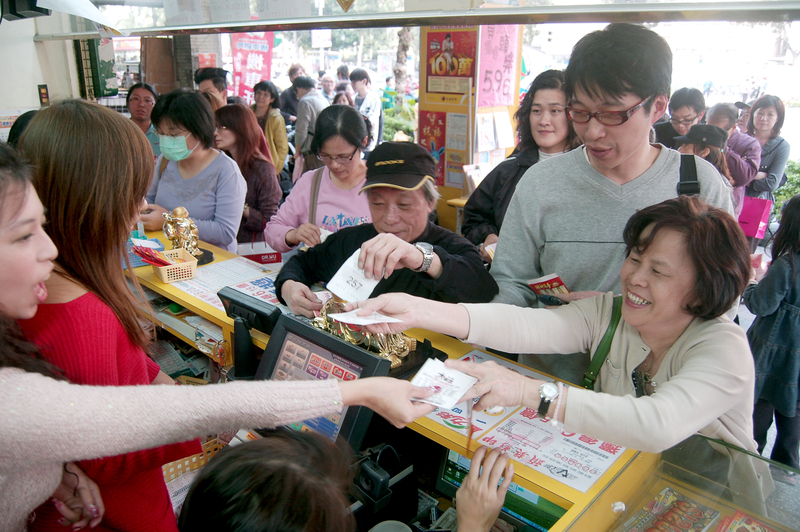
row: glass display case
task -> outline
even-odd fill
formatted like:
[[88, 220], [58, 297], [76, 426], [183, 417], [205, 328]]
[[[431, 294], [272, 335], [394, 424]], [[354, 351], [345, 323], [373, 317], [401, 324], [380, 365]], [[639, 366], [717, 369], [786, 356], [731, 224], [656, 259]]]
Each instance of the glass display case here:
[[800, 490], [794, 470], [722, 442], [695, 435], [678, 445], [662, 453], [648, 477], [627, 497], [614, 495], [632, 492], [624, 474], [609, 484], [591, 506], [600, 505], [576, 519], [566, 530], [579, 531], [594, 530], [592, 514], [616, 512], [618, 517], [608, 531], [625, 532], [656, 530], [663, 531], [755, 532], [800, 531]]

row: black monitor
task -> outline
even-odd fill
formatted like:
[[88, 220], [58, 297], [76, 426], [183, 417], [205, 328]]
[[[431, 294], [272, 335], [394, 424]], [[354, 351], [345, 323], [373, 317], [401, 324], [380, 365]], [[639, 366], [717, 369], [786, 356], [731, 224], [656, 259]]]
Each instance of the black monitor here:
[[[520, 529], [531, 529], [546, 532], [566, 513], [565, 509], [547, 500], [535, 493], [512, 482], [506, 495], [500, 518], [510, 523]], [[460, 455], [454, 451], [445, 448], [443, 453], [436, 485], [437, 490], [450, 497], [454, 497], [469, 471], [471, 460]]]
[[[390, 362], [361, 348], [346, 342], [312, 326], [307, 322], [283, 313], [275, 325], [255, 376], [256, 380], [326, 380], [332, 378], [346, 380], [389, 375]], [[301, 422], [289, 427], [301, 430], [311, 429], [335, 441], [338, 435], [344, 438], [355, 451], [359, 451], [372, 416], [372, 411], [364, 407], [346, 407], [341, 414], [334, 414]]]

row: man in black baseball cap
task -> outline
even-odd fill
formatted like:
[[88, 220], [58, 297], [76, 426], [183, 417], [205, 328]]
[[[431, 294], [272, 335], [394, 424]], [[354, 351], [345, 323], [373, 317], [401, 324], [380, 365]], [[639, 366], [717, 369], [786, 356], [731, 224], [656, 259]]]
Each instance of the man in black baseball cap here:
[[430, 222], [429, 215], [435, 208], [440, 196], [434, 183], [435, 163], [429, 152], [417, 144], [405, 142], [384, 142], [374, 149], [367, 162], [367, 177], [361, 192], [368, 194], [372, 223], [339, 230], [323, 242], [292, 258], [282, 269], [275, 282], [277, 297], [295, 313], [310, 316], [323, 305], [308, 287], [317, 282], [328, 282], [350, 256], [360, 249], [358, 264], [367, 278], [381, 278], [371, 297], [390, 292], [401, 292], [445, 302], [489, 302], [498, 291], [497, 285], [484, 266], [477, 248], [465, 238]]

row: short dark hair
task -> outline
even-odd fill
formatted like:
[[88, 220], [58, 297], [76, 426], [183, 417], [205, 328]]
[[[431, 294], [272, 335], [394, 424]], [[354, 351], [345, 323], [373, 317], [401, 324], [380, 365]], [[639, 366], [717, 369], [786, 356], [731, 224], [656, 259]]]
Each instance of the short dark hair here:
[[269, 107], [275, 108], [279, 108], [280, 104], [280, 93], [276, 85], [270, 81], [262, 81], [253, 86], [253, 93], [261, 91], [268, 92], [272, 99]]
[[209, 103], [200, 92], [186, 89], [177, 89], [160, 97], [156, 103], [151, 113], [151, 121], [158, 129], [165, 119], [186, 129], [202, 143], [205, 148], [214, 147], [215, 121], [213, 111]]
[[[731, 215], [721, 209], [708, 205], [699, 198], [682, 195], [638, 211], [629, 219], [624, 230], [624, 241], [626, 245], [626, 258], [634, 248], [639, 252], [644, 252], [661, 229], [671, 229], [683, 235], [687, 251], [696, 273], [696, 284], [685, 309], [689, 314], [705, 319], [714, 319], [726, 313], [743, 293], [749, 279], [751, 268], [749, 247], [739, 224]], [[652, 226], [650, 232], [643, 237], [643, 231]]]
[[30, 122], [39, 110], [32, 110], [24, 113], [15, 120], [10, 129], [7, 140], [7, 144], [13, 148], [16, 148], [20, 138]]
[[[317, 118], [314, 136], [309, 150], [314, 154], [319, 154], [321, 148], [325, 141], [334, 136], [340, 136], [355, 148], [364, 149], [372, 139], [371, 130], [369, 120], [352, 107], [348, 105], [330, 105], [321, 111]], [[366, 137], [368, 142], [363, 143]]]
[[337, 75], [338, 77], [342, 78], [349, 79], [349, 68], [346, 64], [342, 64], [336, 69]]
[[352, 83], [356, 81], [366, 80], [369, 84], [371, 81], [368, 72], [364, 69], [360, 68], [356, 68], [351, 72], [349, 77], [351, 82]]
[[677, 111], [681, 108], [687, 106], [693, 109], [698, 114], [704, 112], [706, 108], [705, 100], [701, 91], [694, 88], [685, 87], [675, 91], [669, 101], [668, 106], [670, 113]]
[[129, 102], [134, 90], [139, 89], [144, 89], [150, 92], [153, 96], [154, 100], [158, 101], [158, 95], [154, 87], [147, 83], [140, 82], [142, 83], [137, 83], [133, 85], [128, 89], [128, 93], [126, 97], [126, 108], [129, 104]]
[[754, 127], [754, 117], [757, 110], [762, 108], [775, 107], [778, 115], [778, 119], [772, 130], [771, 138], [775, 138], [779, 135], [785, 120], [785, 107], [782, 101], [779, 97], [772, 95], [763, 95], [754, 102], [750, 109], [750, 113], [747, 125], [748, 134], [753, 135], [755, 130]]
[[221, 68], [209, 67], [205, 68], [200, 68], [195, 71], [194, 78], [195, 83], [198, 85], [203, 81], [211, 79], [214, 86], [221, 92], [227, 91], [227, 71]]
[[707, 115], [707, 123], [719, 126], [727, 131], [737, 124], [739, 113], [739, 109], [732, 103], [719, 103], [709, 108]]
[[[668, 95], [670, 91], [672, 68], [672, 52], [666, 41], [656, 33], [640, 25], [624, 23], [611, 23], [604, 29], [587, 34], [574, 46], [568, 65], [564, 72], [564, 89], [569, 103], [574, 97], [578, 88], [591, 97], [601, 97], [605, 95], [619, 99], [627, 93], [632, 93], [643, 99], [655, 95]], [[649, 112], [653, 100], [644, 105], [645, 112]]]
[[342, 81], [338, 83], [337, 84], [335, 88], [336, 92], [340, 92], [344, 91], [346, 92], [348, 86], [352, 86], [350, 82], [348, 81]]
[[[563, 72], [559, 70], [548, 70], [538, 74], [531, 84], [521, 103], [519, 108], [515, 114], [515, 118], [517, 121], [517, 132], [520, 140], [516, 150], [521, 152], [539, 148], [535, 141], [532, 134], [530, 124], [530, 114], [536, 91], [548, 89], [559, 90], [563, 91], [563, 83], [564, 81]], [[571, 121], [568, 121], [568, 148], [572, 149], [580, 145], [580, 140], [575, 132]]]
[[200, 471], [187, 496], [179, 520], [179, 529], [183, 532], [214, 530], [248, 530], [264, 532], [303, 531], [349, 532], [355, 529], [354, 517], [348, 510], [347, 492], [352, 481], [350, 469], [351, 454], [344, 445], [336, 446], [316, 433], [293, 431], [275, 431], [267, 434], [265, 438], [224, 449]]
[[294, 79], [292, 83], [292, 88], [296, 90], [299, 89], [312, 89], [316, 86], [314, 81], [311, 77], [305, 76], [301, 76]]

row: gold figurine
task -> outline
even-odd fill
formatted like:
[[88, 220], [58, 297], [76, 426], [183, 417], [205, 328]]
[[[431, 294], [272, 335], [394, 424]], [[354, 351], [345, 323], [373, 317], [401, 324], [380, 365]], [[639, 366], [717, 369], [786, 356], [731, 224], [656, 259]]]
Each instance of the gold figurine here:
[[163, 227], [163, 233], [172, 243], [174, 249], [183, 248], [195, 257], [200, 257], [204, 252], [198, 248], [198, 229], [193, 220], [189, 218], [189, 214], [186, 208], [179, 206], [174, 209], [171, 214], [166, 212], [162, 214], [165, 220]]
[[373, 334], [332, 319], [328, 317], [328, 313], [338, 313], [344, 311], [344, 303], [330, 299], [324, 305], [319, 316], [312, 321], [314, 326], [355, 345], [363, 347], [389, 360], [393, 369], [401, 366], [404, 358], [412, 351], [416, 349], [416, 340], [401, 333], [393, 334]]

